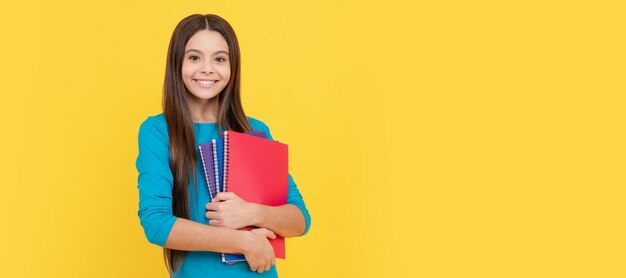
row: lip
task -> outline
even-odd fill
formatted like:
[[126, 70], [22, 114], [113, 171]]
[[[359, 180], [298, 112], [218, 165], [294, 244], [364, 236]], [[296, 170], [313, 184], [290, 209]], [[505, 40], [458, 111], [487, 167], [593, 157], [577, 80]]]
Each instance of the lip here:
[[[202, 79], [193, 79], [196, 85], [202, 88], [210, 88], [216, 85], [219, 81], [220, 80]], [[209, 84], [204, 84], [198, 81], [214, 81], [213, 83]]]

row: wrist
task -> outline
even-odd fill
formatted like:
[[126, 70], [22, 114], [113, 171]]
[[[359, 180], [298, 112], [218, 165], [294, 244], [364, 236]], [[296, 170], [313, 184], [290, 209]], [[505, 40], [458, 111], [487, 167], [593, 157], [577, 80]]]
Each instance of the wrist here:
[[255, 203], [249, 203], [251, 204], [252, 216], [252, 226], [261, 227], [263, 227], [261, 223], [264, 223], [264, 215], [265, 215], [264, 211], [265, 207], [263, 205]]
[[251, 249], [253, 245], [254, 241], [254, 236], [253, 232], [242, 230], [237, 231], [241, 233], [239, 238], [242, 240], [237, 240], [237, 244], [236, 249], [237, 247], [237, 253], [245, 254], [249, 252]]

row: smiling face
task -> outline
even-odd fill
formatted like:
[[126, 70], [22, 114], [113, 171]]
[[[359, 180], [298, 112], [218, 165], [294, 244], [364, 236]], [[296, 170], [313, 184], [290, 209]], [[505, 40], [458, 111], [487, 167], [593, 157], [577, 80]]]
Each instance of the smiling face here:
[[223, 36], [218, 32], [210, 30], [201, 30], [196, 33], [190, 38], [185, 47], [185, 52], [182, 67], [182, 77], [185, 85], [190, 94], [190, 99], [195, 102], [204, 102], [211, 99], [216, 96], [225, 88], [229, 81], [230, 77], [230, 61], [228, 52], [229, 48], [227, 43]]

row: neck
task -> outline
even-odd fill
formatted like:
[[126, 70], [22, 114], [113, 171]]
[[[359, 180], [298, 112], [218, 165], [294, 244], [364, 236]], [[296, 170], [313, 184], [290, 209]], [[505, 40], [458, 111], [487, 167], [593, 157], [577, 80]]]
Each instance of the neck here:
[[218, 95], [212, 98], [207, 100], [201, 100], [193, 97], [189, 99], [188, 104], [192, 117], [194, 123], [213, 123], [217, 122], [217, 117], [219, 105], [218, 100]]

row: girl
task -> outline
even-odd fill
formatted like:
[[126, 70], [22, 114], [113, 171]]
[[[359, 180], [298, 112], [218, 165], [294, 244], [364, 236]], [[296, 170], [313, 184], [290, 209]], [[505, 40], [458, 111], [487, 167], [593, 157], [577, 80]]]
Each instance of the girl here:
[[[165, 262], [171, 277], [258, 277], [261, 272], [264, 277], [277, 277], [273, 250], [267, 239], [279, 235], [285, 237], [301, 236], [308, 232], [310, 225], [310, 216], [293, 178], [289, 174], [288, 200], [286, 205], [275, 207], [246, 202], [233, 193], [223, 192], [210, 200], [201, 164], [197, 145], [220, 137], [223, 130], [246, 132], [253, 130], [265, 131], [269, 139], [272, 139], [269, 129], [263, 122], [245, 115], [240, 99], [240, 53], [237, 38], [231, 26], [219, 16], [195, 14], [185, 18], [175, 28], [169, 44], [163, 92], [163, 113], [149, 117], [141, 124], [138, 137], [139, 149], [136, 165], [138, 172], [139, 206], [138, 215], [148, 241], [164, 248]], [[231, 265], [221, 262], [221, 253], [243, 253], [247, 261]], [[255, 226], [260, 228], [248, 231], [238, 229], [247, 226]]]

